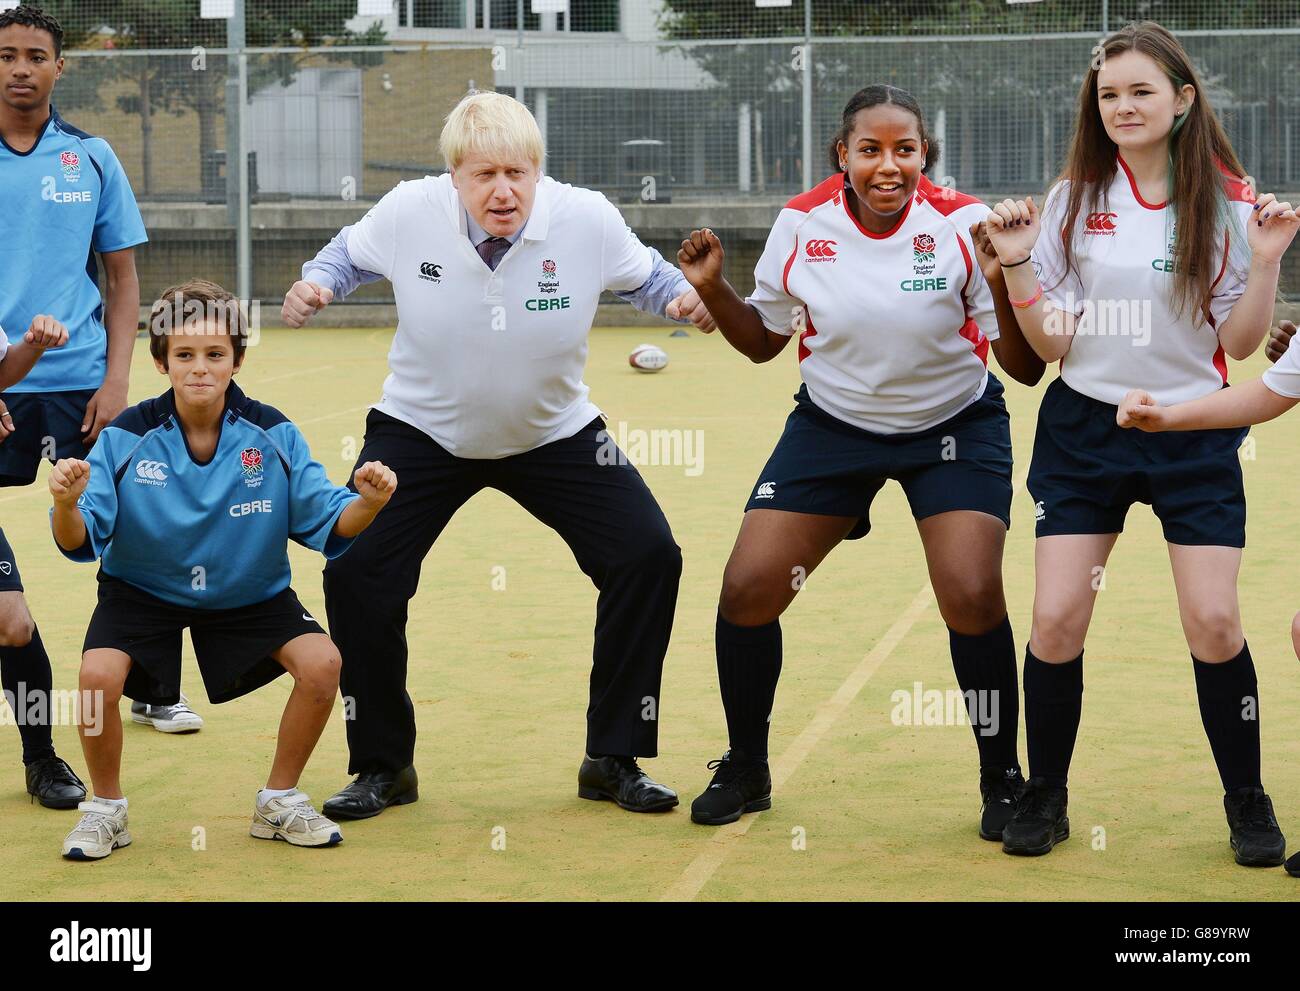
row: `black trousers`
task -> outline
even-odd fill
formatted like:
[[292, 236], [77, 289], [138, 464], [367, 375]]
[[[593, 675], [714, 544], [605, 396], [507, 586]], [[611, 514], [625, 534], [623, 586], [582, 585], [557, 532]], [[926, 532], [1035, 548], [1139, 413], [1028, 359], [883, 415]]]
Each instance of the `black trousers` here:
[[377, 410], [371, 410], [357, 465], [379, 459], [395, 471], [400, 481], [392, 500], [344, 554], [326, 564], [323, 586], [331, 635], [342, 653], [341, 692], [354, 703], [347, 727], [351, 774], [404, 768], [413, 762], [416, 731], [413, 706], [406, 689], [408, 602], [417, 589], [422, 561], [456, 510], [483, 487], [499, 489], [560, 535], [598, 591], [586, 743], [588, 752], [656, 757], [661, 674], [675, 610], [682, 560], [666, 518], [636, 468], [599, 455], [615, 450], [599, 417], [573, 436], [503, 459], [464, 459], [453, 456], [422, 431]]

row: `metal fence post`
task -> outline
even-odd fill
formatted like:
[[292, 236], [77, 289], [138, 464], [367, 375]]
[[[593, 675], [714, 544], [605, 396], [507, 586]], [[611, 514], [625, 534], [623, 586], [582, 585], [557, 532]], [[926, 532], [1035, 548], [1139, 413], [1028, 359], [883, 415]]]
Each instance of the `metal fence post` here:
[[814, 181], [813, 158], [812, 115], [812, 54], [811, 43], [812, 31], [811, 0], [804, 0], [804, 40], [802, 86], [802, 133], [803, 187], [805, 191], [811, 189]]
[[251, 244], [251, 210], [248, 119], [248, 55], [244, 51], [239, 52], [238, 92], [238, 152], [239, 219], [237, 240], [238, 298], [245, 301], [253, 299]]
[[227, 221], [236, 233], [236, 293], [241, 300], [248, 300], [252, 297], [251, 266], [251, 235], [249, 193], [247, 116], [246, 109], [248, 96], [246, 42], [245, 0], [235, 0], [233, 16], [227, 20], [227, 48], [230, 53], [226, 61], [226, 163]]

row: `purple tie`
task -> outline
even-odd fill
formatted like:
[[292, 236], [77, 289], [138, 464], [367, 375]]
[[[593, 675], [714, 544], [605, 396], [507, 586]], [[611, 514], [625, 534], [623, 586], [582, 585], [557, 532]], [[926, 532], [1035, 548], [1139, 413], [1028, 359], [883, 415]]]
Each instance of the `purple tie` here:
[[509, 248], [510, 242], [502, 237], [492, 236], [476, 245], [476, 251], [488, 267], [494, 271], [504, 254]]

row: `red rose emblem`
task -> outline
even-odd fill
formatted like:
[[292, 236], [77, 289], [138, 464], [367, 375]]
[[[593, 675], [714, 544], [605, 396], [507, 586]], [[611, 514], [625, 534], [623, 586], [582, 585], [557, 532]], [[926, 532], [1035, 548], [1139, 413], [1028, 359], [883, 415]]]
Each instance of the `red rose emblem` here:
[[913, 240], [914, 252], [919, 253], [933, 253], [935, 249], [935, 241], [933, 237], [927, 234], [920, 234], [915, 236]]
[[241, 451], [241, 461], [243, 469], [247, 472], [255, 472], [261, 468], [263, 460], [260, 450], [254, 448]]
[[61, 155], [61, 165], [69, 167], [75, 167], [79, 165], [79, 158], [77, 154], [73, 152], [63, 152]]

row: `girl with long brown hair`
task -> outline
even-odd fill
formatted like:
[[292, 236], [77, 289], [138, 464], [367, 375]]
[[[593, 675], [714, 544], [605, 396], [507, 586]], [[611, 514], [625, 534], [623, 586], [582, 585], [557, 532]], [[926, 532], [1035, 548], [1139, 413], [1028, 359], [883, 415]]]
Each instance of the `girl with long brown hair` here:
[[1254, 353], [1269, 330], [1282, 257], [1297, 230], [1296, 212], [1270, 195], [1256, 198], [1189, 57], [1174, 36], [1152, 21], [1128, 26], [1107, 38], [1082, 85], [1074, 136], [1065, 170], [1039, 210], [1031, 198], [1003, 201], [986, 220], [1021, 330], [1040, 358], [1062, 363], [1042, 402], [1028, 482], [1037, 515], [1035, 604], [1023, 676], [1031, 780], [1002, 840], [1007, 853], [1043, 854], [1068, 836], [1067, 775], [1081, 714], [1083, 649], [1101, 574], [1133, 502], [1149, 503], [1163, 525], [1184, 632], [1191, 651], [1201, 717], [1221, 779], [1232, 848], [1241, 865], [1278, 865], [1286, 844], [1261, 781], [1257, 678], [1241, 625], [1236, 584], [1245, 538], [1245, 503], [1238, 451], [1245, 429], [1215, 429], [1139, 436], [1116, 425], [1116, 408], [1130, 387], [1145, 386], [1164, 404], [1210, 395], [1227, 384], [1226, 356], [1241, 360]]

